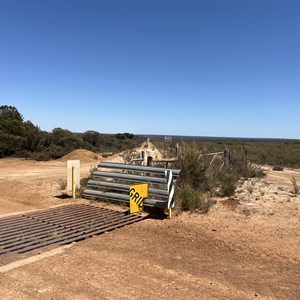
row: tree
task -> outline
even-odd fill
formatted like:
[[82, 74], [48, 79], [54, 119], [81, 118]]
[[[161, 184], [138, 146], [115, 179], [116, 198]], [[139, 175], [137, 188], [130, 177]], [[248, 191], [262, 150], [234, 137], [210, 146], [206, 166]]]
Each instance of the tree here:
[[18, 111], [15, 107], [11, 106], [3, 105], [5, 106], [0, 106], [0, 131], [4, 132], [5, 133], [14, 135], [19, 136], [23, 136], [24, 134], [24, 130], [23, 117]]
[[1, 106], [0, 107], [0, 118], [5, 118], [16, 119], [22, 122], [23, 121], [23, 117], [18, 111], [15, 107], [11, 106], [3, 105]]
[[90, 144], [94, 147], [100, 147], [101, 143], [103, 139], [100, 133], [95, 131], [86, 131], [82, 136], [82, 140], [86, 143]]
[[24, 136], [24, 146], [27, 151], [34, 152], [37, 150], [42, 137], [41, 132], [38, 126], [33, 125], [30, 121], [26, 121], [24, 124], [25, 131]]

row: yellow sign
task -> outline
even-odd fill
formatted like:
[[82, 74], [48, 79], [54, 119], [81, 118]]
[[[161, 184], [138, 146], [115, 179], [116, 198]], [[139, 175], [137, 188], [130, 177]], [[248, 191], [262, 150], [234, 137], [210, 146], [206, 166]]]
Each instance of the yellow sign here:
[[130, 213], [134, 213], [141, 212], [143, 208], [143, 200], [148, 197], [148, 184], [146, 183], [142, 183], [144, 184], [135, 184], [130, 186]]

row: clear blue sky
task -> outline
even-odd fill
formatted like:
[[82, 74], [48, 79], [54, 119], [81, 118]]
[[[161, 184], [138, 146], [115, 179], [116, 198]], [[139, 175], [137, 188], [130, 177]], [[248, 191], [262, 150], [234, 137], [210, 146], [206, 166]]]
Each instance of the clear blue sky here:
[[300, 1], [294, 0], [219, 0], [196, 1], [186, 0], [160, 0], [60, 1], [0, 0], [0, 105], [15, 105], [26, 120], [30, 120], [44, 130], [51, 131], [55, 126], [78, 132], [93, 130], [105, 133], [127, 132], [145, 134], [286, 138], [300, 139]]

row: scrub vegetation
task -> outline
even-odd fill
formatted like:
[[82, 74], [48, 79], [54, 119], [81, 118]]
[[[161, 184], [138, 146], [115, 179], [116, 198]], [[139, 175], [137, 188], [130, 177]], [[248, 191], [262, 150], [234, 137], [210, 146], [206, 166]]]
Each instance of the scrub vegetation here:
[[23, 117], [15, 107], [4, 105], [0, 107], [0, 157], [15, 156], [40, 160], [48, 160], [57, 159], [76, 149], [85, 149], [97, 152], [118, 152], [135, 147], [140, 144], [143, 139], [132, 134], [128, 133], [120, 133], [113, 135], [107, 135], [94, 131], [89, 131], [82, 133], [74, 133], [66, 129], [56, 128], [49, 132], [43, 131], [37, 126], [30, 121], [25, 121]]
[[235, 151], [229, 156], [220, 155], [215, 156], [210, 154], [211, 153], [206, 146], [194, 142], [192, 143], [181, 143], [180, 155], [176, 167], [181, 169], [180, 177], [178, 187], [178, 203], [181, 210], [196, 210], [203, 213], [207, 212], [211, 204], [210, 197], [223, 197], [232, 196], [235, 192], [238, 181], [243, 178], [246, 179], [256, 177], [263, 177], [265, 174], [260, 166], [251, 163], [246, 159], [240, 151]]

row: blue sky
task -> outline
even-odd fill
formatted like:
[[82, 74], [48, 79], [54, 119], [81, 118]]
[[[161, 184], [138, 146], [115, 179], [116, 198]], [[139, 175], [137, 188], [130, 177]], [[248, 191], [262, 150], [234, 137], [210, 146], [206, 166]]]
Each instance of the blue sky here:
[[12, 105], [17, 107], [26, 120], [30, 120], [44, 130], [51, 131], [55, 126], [78, 132], [93, 130], [105, 133], [127, 132], [146, 134], [283, 138], [300, 138], [300, 1], [294, 0], [219, 0], [194, 1], [190, 0], [160, 0], [62, 1], [0, 0], [0, 105]]

